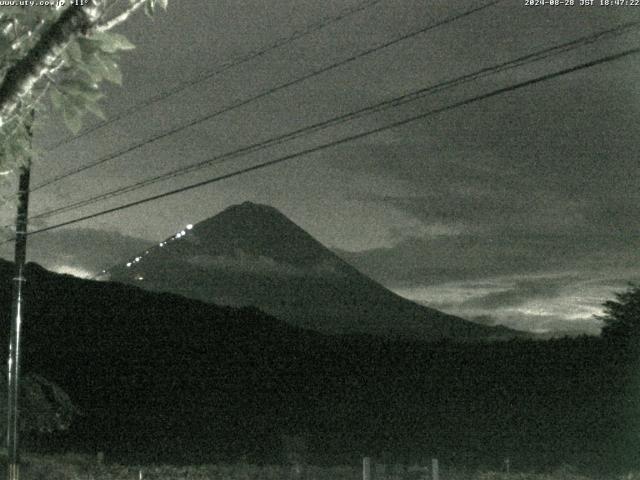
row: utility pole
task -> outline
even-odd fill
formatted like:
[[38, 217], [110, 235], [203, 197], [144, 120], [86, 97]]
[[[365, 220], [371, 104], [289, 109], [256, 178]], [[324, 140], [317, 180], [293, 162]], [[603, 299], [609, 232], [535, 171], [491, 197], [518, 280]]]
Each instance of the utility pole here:
[[28, 215], [28, 202], [30, 178], [30, 160], [26, 165], [20, 168], [16, 225], [16, 233], [14, 257], [15, 261], [15, 274], [13, 282], [12, 313], [10, 335], [7, 380], [8, 389], [7, 420], [7, 434], [6, 438], [8, 458], [8, 480], [19, 480], [19, 448], [18, 413], [20, 350], [21, 325], [23, 316], [23, 300], [25, 279], [24, 274], [26, 255], [26, 250]]
[[29, 158], [25, 166], [20, 167], [16, 224], [16, 232], [14, 256], [15, 264], [15, 274], [13, 278], [12, 314], [11, 321], [7, 377], [8, 395], [7, 402], [7, 427], [6, 440], [8, 459], [8, 480], [19, 480], [19, 434], [18, 409], [20, 374], [20, 346], [21, 326], [23, 317], [24, 287], [26, 280], [24, 276], [28, 221], [28, 205], [31, 163]]

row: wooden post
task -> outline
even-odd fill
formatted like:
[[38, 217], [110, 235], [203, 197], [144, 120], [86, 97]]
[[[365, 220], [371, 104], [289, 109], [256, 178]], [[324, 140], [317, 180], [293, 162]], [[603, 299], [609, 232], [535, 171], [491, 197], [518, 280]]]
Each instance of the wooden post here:
[[439, 480], [439, 468], [438, 459], [436, 458], [432, 458], [432, 480]]
[[506, 458], [504, 462], [505, 466], [505, 470], [508, 475], [510, 472], [510, 462], [509, 458]]
[[364, 457], [363, 460], [363, 480], [371, 480], [371, 458], [369, 457]]

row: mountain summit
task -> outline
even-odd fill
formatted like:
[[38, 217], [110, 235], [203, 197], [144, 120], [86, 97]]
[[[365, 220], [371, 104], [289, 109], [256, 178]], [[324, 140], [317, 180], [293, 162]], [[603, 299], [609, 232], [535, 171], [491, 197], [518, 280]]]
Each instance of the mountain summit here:
[[201, 245], [201, 253], [207, 252], [213, 255], [245, 255], [249, 257], [269, 259], [282, 265], [308, 267], [333, 257], [333, 254], [306, 232], [273, 207], [249, 202], [230, 207], [217, 215], [196, 225], [194, 231], [198, 236], [207, 238], [206, 244]]
[[446, 338], [469, 341], [513, 337], [516, 333], [505, 328], [483, 326], [414, 303], [395, 294], [351, 267], [276, 209], [269, 206], [246, 202], [228, 208], [217, 215], [195, 225], [187, 225], [185, 229], [134, 257], [124, 264], [116, 266], [103, 273], [102, 278], [136, 285], [149, 290], [175, 293], [212, 303], [235, 306], [255, 306], [270, 314], [297, 326], [330, 334], [367, 334], [386, 337], [433, 341]]

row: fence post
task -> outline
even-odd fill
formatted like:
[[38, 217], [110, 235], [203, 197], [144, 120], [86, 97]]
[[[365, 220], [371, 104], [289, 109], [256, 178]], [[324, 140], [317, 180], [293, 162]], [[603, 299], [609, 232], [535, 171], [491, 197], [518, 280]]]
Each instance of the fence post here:
[[369, 457], [364, 457], [363, 460], [363, 480], [371, 480], [371, 458]]
[[436, 458], [432, 458], [432, 480], [439, 480], [439, 468], [438, 459]]

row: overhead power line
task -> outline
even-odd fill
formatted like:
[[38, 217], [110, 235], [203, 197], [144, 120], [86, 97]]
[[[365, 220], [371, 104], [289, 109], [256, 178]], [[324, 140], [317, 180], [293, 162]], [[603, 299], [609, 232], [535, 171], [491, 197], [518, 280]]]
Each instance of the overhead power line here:
[[404, 41], [422, 34], [437, 27], [456, 21], [497, 4], [505, 0], [493, 0], [481, 6], [472, 8], [461, 13], [455, 14], [421, 28], [395, 38], [327, 66], [322, 67], [302, 76], [268, 89], [254, 96], [236, 102], [177, 127], [125, 148], [115, 153], [108, 155], [88, 164], [81, 166], [42, 182], [31, 188], [32, 193], [47, 186], [103, 164], [139, 149], [149, 144], [214, 118], [218, 116], [241, 107], [312, 78], [340, 67]]
[[[390, 124], [339, 139], [325, 144], [307, 149], [225, 174], [179, 188], [131, 202], [115, 207], [42, 228], [29, 233], [30, 235], [34, 235], [127, 209], [135, 206], [151, 202], [248, 173], [267, 168], [294, 159], [312, 154], [369, 136], [414, 122], [441, 113], [543, 82], [585, 69], [622, 59], [640, 53], [640, 48], [634, 48], [628, 50], [540, 76], [515, 84], [472, 97], [446, 106], [430, 110]], [[6, 240], [5, 243], [13, 240]]]
[[514, 59], [495, 65], [427, 87], [412, 91], [403, 95], [387, 100], [284, 134], [234, 150], [194, 164], [183, 167], [158, 175], [81, 200], [33, 215], [30, 219], [42, 219], [81, 208], [107, 199], [116, 197], [168, 179], [194, 172], [213, 165], [289, 141], [293, 139], [365, 116], [412, 102], [429, 95], [486, 77], [504, 71], [532, 63], [591, 44], [596, 41], [617, 36], [639, 27], [640, 22], [629, 22], [610, 29], [604, 30], [524, 55]]
[[288, 36], [280, 38], [263, 48], [249, 52], [235, 59], [229, 60], [213, 70], [205, 72], [192, 78], [181, 82], [177, 85], [137, 103], [108, 119], [82, 131], [78, 134], [62, 140], [48, 147], [48, 151], [53, 151], [61, 146], [81, 138], [129, 116], [138, 112], [142, 109], [178, 94], [207, 80], [211, 79], [231, 69], [267, 54], [277, 49], [294, 42], [299, 39], [312, 34], [349, 17], [385, 1], [383, 0], [367, 0], [345, 9], [333, 16], [328, 16], [310, 24]]

